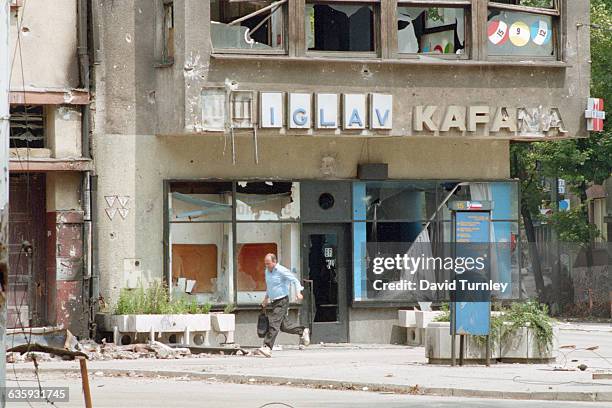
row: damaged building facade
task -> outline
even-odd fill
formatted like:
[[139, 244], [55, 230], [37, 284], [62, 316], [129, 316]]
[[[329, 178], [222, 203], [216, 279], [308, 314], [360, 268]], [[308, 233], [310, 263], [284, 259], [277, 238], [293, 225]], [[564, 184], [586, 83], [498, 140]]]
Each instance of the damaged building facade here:
[[[97, 182], [94, 277], [99, 277], [99, 314], [112, 314], [120, 292], [159, 279], [173, 290], [219, 310], [228, 304], [236, 304], [236, 341], [242, 344], [257, 344], [255, 325], [265, 290], [263, 256], [271, 251], [306, 284], [308, 307], [294, 307], [303, 322], [312, 323], [314, 341], [382, 343], [398, 341], [397, 309], [412, 304], [407, 298], [381, 298], [369, 289], [367, 243], [452, 240], [450, 212], [444, 204], [448, 199], [493, 201], [496, 240], [507, 243], [518, 237], [518, 186], [510, 177], [509, 143], [588, 136], [584, 115], [589, 95], [589, 2], [498, 0], [420, 1], [370, 0], [358, 1], [126, 0], [119, 2], [95, 0], [92, 12], [98, 32], [99, 62], [94, 66], [96, 97], [93, 138]], [[520, 297], [520, 278], [512, 278], [512, 296]]]
[[81, 336], [89, 336], [89, 255], [90, 229], [88, 179], [93, 168], [88, 146], [89, 90], [89, 63], [87, 57], [87, 1], [61, 0], [51, 2], [42, 0], [13, 0], [10, 5], [10, 33], [11, 76], [10, 89], [10, 238], [9, 255], [8, 328], [61, 325]]

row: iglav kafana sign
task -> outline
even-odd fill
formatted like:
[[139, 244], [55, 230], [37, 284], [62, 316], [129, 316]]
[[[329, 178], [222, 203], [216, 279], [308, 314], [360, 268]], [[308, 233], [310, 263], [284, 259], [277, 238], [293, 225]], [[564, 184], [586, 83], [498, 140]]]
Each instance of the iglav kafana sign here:
[[[290, 129], [314, 129], [321, 130], [330, 129], [388, 131], [393, 130], [394, 110], [393, 95], [377, 93], [366, 94], [300, 93], [288, 93], [286, 100], [283, 92], [261, 92], [259, 100], [259, 124], [262, 129], [278, 129], [286, 127]], [[442, 134], [453, 131], [475, 133], [481, 128], [487, 129], [489, 134], [508, 132], [518, 137], [543, 137], [552, 131], [563, 134], [567, 132], [560, 112], [558, 108], [537, 108], [476, 105], [466, 106], [417, 105], [412, 107], [402, 107], [402, 114], [411, 113], [412, 123], [411, 127], [414, 132], [433, 132]]]
[[406, 100], [394, 101], [394, 95], [381, 93], [330, 93], [234, 91], [228, 96], [223, 89], [204, 92], [202, 98], [202, 131], [226, 131], [230, 128], [259, 128], [263, 130], [284, 130], [305, 131], [316, 134], [343, 133], [364, 136], [388, 135], [397, 136], [422, 135], [440, 135], [487, 136], [509, 138], [540, 138], [563, 135], [567, 132], [560, 110], [555, 107], [530, 107], [474, 105], [412, 105]]

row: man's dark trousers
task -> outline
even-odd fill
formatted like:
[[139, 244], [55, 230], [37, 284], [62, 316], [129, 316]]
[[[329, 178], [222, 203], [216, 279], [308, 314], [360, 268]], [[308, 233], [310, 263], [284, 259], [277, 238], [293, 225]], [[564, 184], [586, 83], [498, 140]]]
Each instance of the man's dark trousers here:
[[289, 302], [288, 297], [285, 296], [272, 302], [268, 307], [269, 311], [267, 313], [269, 324], [268, 330], [264, 338], [264, 344], [271, 349], [280, 330], [281, 331], [292, 334], [303, 335], [304, 327], [288, 320], [287, 314], [289, 306]]

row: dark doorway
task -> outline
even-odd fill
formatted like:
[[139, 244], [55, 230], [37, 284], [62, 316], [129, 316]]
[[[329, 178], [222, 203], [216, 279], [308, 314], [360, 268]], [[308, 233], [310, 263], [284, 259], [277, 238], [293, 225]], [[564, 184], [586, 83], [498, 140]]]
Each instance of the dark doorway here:
[[9, 211], [9, 266], [8, 315], [7, 328], [42, 324], [44, 319], [45, 282], [45, 174], [34, 173], [10, 174]]
[[341, 224], [320, 224], [312, 225], [308, 224], [303, 226], [304, 263], [307, 279], [311, 281], [313, 299], [309, 299], [313, 305], [311, 318], [312, 322], [312, 342], [348, 342], [348, 319], [347, 282], [350, 271], [350, 244], [349, 226]]

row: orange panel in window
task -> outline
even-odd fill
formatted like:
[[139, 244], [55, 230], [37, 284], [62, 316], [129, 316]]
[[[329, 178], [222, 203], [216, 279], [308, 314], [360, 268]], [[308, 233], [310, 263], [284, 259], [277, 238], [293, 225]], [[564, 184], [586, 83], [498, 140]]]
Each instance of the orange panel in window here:
[[172, 244], [172, 276], [174, 284], [180, 278], [185, 278], [191, 280], [195, 280], [196, 284], [192, 292], [193, 293], [215, 292], [215, 282], [217, 278], [217, 246], [214, 244]]
[[237, 285], [238, 291], [263, 291], [266, 289], [264, 269], [265, 270], [264, 258], [266, 254], [270, 253], [277, 254], [277, 243], [250, 243], [248, 244], [237, 244], [238, 260], [238, 280]]

